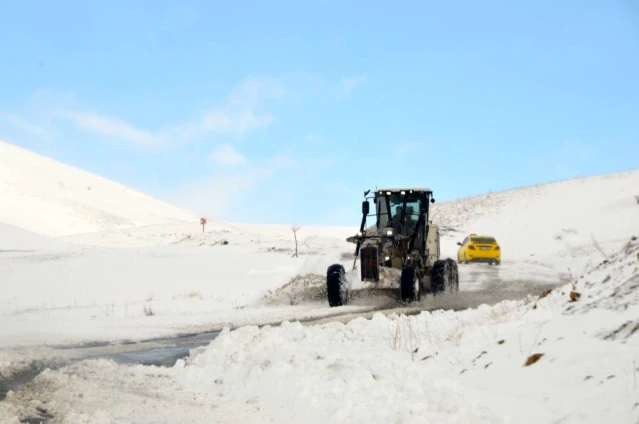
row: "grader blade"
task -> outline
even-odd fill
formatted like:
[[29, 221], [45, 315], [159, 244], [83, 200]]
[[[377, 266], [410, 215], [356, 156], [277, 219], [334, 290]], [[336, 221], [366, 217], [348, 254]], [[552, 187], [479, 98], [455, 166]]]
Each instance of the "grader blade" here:
[[369, 281], [378, 282], [379, 280], [378, 252], [377, 246], [365, 246], [360, 249], [361, 273], [361, 281]]

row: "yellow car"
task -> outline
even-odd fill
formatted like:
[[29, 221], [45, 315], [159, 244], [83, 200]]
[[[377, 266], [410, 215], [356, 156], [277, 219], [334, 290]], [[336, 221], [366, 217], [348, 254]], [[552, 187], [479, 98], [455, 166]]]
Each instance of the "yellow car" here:
[[493, 236], [487, 235], [470, 234], [463, 242], [456, 244], [460, 246], [458, 250], [458, 263], [482, 262], [486, 263], [499, 265], [501, 261], [501, 252], [499, 244]]

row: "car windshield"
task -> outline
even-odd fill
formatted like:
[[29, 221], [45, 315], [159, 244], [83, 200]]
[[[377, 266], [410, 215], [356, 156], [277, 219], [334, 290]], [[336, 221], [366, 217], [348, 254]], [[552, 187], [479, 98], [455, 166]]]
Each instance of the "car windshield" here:
[[492, 244], [496, 243], [496, 242], [495, 238], [491, 237], [475, 237], [471, 238], [471, 240], [472, 243], [477, 243]]

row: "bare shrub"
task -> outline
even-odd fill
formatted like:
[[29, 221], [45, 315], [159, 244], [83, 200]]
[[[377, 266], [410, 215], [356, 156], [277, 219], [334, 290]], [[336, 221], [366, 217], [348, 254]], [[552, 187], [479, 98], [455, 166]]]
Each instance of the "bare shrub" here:
[[593, 245], [596, 249], [604, 258], [604, 259], [608, 259], [609, 255], [604, 252], [606, 251], [603, 250], [593, 235], [593, 236], [591, 236], [593, 244]]
[[234, 298], [232, 302], [234, 310], [240, 310], [245, 308], [247, 306], [243, 304], [236, 298]]
[[[462, 361], [459, 349], [459, 342], [464, 332], [464, 326], [469, 324], [460, 322], [458, 326], [438, 328], [432, 328], [430, 318], [423, 319], [402, 315], [394, 319], [389, 321], [387, 340], [390, 348], [396, 351], [404, 351], [410, 354], [413, 361], [417, 360], [417, 354], [421, 349], [423, 345], [429, 345], [436, 351], [441, 354], [443, 358], [453, 365], [461, 365]], [[433, 355], [429, 355], [418, 360], [424, 360]]]
[[113, 301], [110, 305], [107, 301], [105, 304], [105, 315], [110, 316], [116, 315], [114, 310], [115, 308], [115, 304]]
[[291, 228], [292, 232], [293, 231], [295, 243], [295, 252], [293, 256], [294, 257], [298, 257], [298, 248], [297, 231], [301, 228], [297, 225], [293, 225]]
[[415, 362], [415, 356], [419, 349], [421, 338], [418, 330], [415, 326], [412, 319], [403, 315], [396, 320], [389, 323], [389, 346], [394, 350], [405, 350], [411, 355], [411, 359]]
[[144, 305], [143, 307], [143, 311], [146, 317], [147, 316], [154, 316], [155, 314], [153, 311], [151, 306], [149, 305]]

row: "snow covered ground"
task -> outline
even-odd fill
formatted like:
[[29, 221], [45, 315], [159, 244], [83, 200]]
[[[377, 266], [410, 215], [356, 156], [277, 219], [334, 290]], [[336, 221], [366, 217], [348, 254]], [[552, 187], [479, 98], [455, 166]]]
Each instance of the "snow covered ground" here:
[[[358, 298], [348, 306], [329, 309], [323, 291], [325, 267], [337, 261], [351, 267], [354, 245], [344, 242], [359, 226], [336, 228], [304, 226], [299, 230], [299, 257], [294, 257], [293, 235], [289, 226], [210, 221], [203, 233], [197, 216], [103, 179], [0, 142], [0, 379], [8, 379], [39, 362], [54, 365], [73, 359], [66, 367], [47, 371], [0, 403], [0, 423], [50, 414], [49, 422], [266, 422], [396, 422], [613, 422], [637, 424], [639, 417], [639, 393], [635, 381], [639, 363], [637, 305], [639, 262], [637, 241], [629, 238], [639, 235], [639, 208], [633, 196], [639, 193], [639, 170], [482, 195], [434, 205], [433, 219], [445, 228], [442, 243], [444, 256], [456, 257], [457, 245], [469, 232], [494, 234], [503, 248], [502, 266], [460, 265], [460, 296], [423, 299], [420, 304], [365, 319], [330, 318], [337, 313], [355, 316], [399, 307], [393, 297]], [[217, 330], [231, 327], [207, 346], [192, 351], [190, 357], [169, 368], [121, 365], [106, 359], [74, 361], [83, 355], [72, 346], [107, 344], [123, 349], [142, 339]], [[534, 366], [521, 366], [534, 353], [544, 354]], [[256, 325], [282, 322], [286, 324], [259, 329]], [[552, 287], [551, 294], [538, 301], [538, 296]], [[571, 291], [582, 295], [571, 303]], [[399, 313], [425, 311], [408, 317]]]
[[440, 310], [413, 316], [375, 314], [374, 318], [312, 326], [286, 322], [278, 327], [247, 326], [234, 331], [225, 331], [207, 346], [192, 350], [190, 356], [171, 367], [123, 366], [104, 359], [82, 361], [55, 371], [44, 371], [28, 387], [7, 397], [0, 410], [7, 417], [48, 417], [53, 422], [136, 422], [248, 423], [269, 422], [313, 423], [334, 422], [375, 423], [401, 422], [544, 423], [639, 423], [639, 320], [639, 265], [639, 242], [628, 240], [630, 244], [576, 281], [541, 295], [458, 312]]

